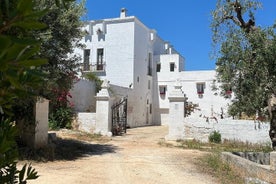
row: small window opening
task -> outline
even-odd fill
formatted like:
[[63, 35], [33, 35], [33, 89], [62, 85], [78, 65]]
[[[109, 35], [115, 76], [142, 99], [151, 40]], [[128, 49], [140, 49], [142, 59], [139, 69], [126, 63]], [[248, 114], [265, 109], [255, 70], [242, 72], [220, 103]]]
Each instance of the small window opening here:
[[175, 68], [175, 63], [170, 63], [170, 72], [173, 72]]

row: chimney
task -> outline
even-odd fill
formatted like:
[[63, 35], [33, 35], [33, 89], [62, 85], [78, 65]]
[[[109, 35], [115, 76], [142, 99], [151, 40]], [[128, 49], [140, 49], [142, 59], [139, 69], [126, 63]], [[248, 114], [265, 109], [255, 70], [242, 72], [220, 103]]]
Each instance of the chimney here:
[[127, 15], [127, 9], [126, 8], [122, 8], [120, 14], [120, 18], [125, 18]]

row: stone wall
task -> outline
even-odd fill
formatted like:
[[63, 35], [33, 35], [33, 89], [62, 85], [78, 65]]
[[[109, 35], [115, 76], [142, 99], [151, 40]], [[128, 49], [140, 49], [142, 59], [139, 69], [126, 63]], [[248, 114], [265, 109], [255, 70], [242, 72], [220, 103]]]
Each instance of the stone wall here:
[[218, 131], [221, 133], [222, 139], [236, 140], [245, 142], [256, 143], [270, 143], [270, 140], [268, 132], [270, 127], [268, 123], [254, 123], [254, 121], [244, 120], [221, 119], [217, 119], [217, 123], [214, 119], [210, 119], [207, 123], [205, 118], [195, 118], [189, 117], [185, 118], [183, 126], [185, 126], [185, 138], [195, 139], [199, 140], [203, 142], [208, 142], [208, 137], [212, 131]]
[[83, 112], [79, 112], [78, 114], [77, 112], [76, 122], [77, 120], [76, 125], [77, 123], [76, 128], [79, 130], [87, 132], [92, 132], [90, 133], [94, 132], [96, 124], [96, 113], [89, 113]]
[[[276, 183], [276, 174], [275, 170], [271, 169], [270, 170], [270, 166], [265, 166], [255, 163], [243, 158], [228, 152], [223, 152], [221, 156], [223, 160], [230, 164], [235, 170], [243, 175], [248, 178], [256, 178], [259, 184], [261, 180], [262, 181], [270, 183]], [[253, 183], [258, 183], [256, 182], [255, 182]]]
[[95, 100], [96, 90], [95, 83], [88, 80], [82, 79], [79, 81], [78, 81], [70, 91], [72, 98], [70, 99], [68, 99], [73, 105], [75, 111], [80, 112], [95, 112], [96, 110], [96, 98]]

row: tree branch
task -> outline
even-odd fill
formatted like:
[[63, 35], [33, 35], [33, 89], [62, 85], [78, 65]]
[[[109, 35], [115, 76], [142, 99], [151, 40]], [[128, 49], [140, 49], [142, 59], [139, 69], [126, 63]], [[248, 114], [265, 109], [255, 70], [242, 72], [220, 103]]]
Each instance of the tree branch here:
[[[249, 33], [252, 29], [253, 31], [253, 29], [255, 25], [255, 21], [251, 19], [248, 20], [248, 22], [245, 22], [242, 16], [242, 7], [240, 3], [239, 4], [238, 0], [236, 0], [234, 4], [234, 8], [237, 16], [237, 18], [240, 23], [240, 27], [244, 29], [246, 33]], [[235, 20], [234, 22], [236, 23]]]

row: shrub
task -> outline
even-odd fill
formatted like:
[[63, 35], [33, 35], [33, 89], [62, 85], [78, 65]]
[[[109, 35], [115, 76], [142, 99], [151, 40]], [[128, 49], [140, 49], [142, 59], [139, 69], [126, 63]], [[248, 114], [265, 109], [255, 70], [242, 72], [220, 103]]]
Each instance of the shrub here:
[[220, 135], [219, 131], [214, 131], [210, 133], [209, 138], [209, 142], [216, 143], [221, 143], [221, 133]]
[[31, 165], [25, 164], [20, 171], [17, 167], [18, 152], [15, 137], [17, 136], [18, 132], [15, 126], [8, 120], [3, 120], [5, 121], [0, 121], [0, 173], [0, 184], [13, 183], [27, 183], [27, 180], [32, 180], [38, 178], [37, 172], [35, 170]]
[[49, 115], [49, 125], [50, 129], [68, 128], [70, 128], [73, 126], [71, 125], [74, 115], [74, 113], [71, 107], [61, 107], [57, 109]]

